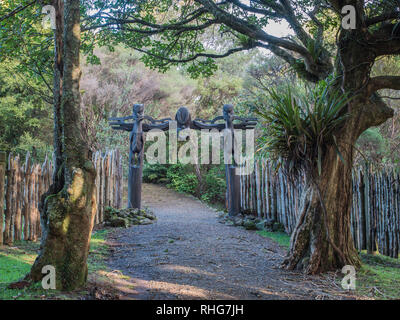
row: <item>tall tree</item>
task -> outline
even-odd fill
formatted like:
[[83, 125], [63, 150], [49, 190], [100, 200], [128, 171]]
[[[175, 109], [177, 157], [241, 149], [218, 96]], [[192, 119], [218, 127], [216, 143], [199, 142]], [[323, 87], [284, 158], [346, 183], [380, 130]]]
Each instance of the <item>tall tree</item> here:
[[[55, 171], [52, 185], [46, 194], [42, 196], [40, 207], [41, 215], [42, 237], [41, 250], [31, 270], [29, 277], [34, 281], [39, 281], [43, 277], [42, 268], [47, 265], [54, 265], [56, 272], [56, 287], [60, 290], [74, 289], [85, 284], [87, 277], [87, 259], [96, 206], [95, 191], [95, 172], [87, 142], [81, 128], [80, 99], [79, 81], [81, 76], [80, 65], [81, 32], [80, 21], [80, 0], [55, 0], [51, 3], [55, 9], [54, 55], [53, 91], [54, 129]], [[20, 32], [12, 33], [15, 37], [10, 40], [1, 33], [0, 38], [6, 49], [1, 52], [1, 58], [5, 59], [19, 40], [32, 41], [33, 53], [38, 55], [49, 50], [49, 46], [38, 47], [34, 40], [41, 40], [46, 39], [46, 34], [36, 34], [36, 39], [28, 39], [32, 32], [38, 32], [39, 29], [33, 29], [42, 18], [35, 10], [45, 4], [38, 1], [32, 1], [15, 8], [1, 18], [0, 22], [5, 21], [2, 25], [12, 31], [19, 30], [18, 20], [23, 22], [25, 34]], [[38, 71], [42, 72], [46, 69], [38, 67]]]
[[54, 84], [55, 129], [56, 173], [53, 185], [47, 194], [42, 198], [41, 209], [41, 216], [43, 232], [42, 243], [42, 249], [32, 268], [30, 276], [34, 280], [38, 281], [43, 277], [42, 268], [47, 265], [52, 265], [56, 268], [57, 280], [57, 288], [64, 290], [72, 289], [85, 285], [87, 277], [87, 259], [91, 234], [93, 226], [96, 206], [95, 191], [95, 172], [87, 142], [83, 137], [80, 125], [80, 96], [79, 83], [81, 75], [80, 64], [80, 44], [81, 40], [80, 21], [80, 0], [63, 1], [58, 0], [54, 4], [57, 16], [56, 21], [57, 28], [55, 33], [56, 53]]
[[[317, 178], [323, 201], [319, 201], [318, 192], [310, 192], [306, 207], [300, 215], [297, 226], [292, 236], [290, 252], [285, 264], [288, 269], [303, 269], [309, 273], [317, 273], [336, 269], [346, 265], [360, 266], [360, 260], [353, 244], [350, 227], [350, 215], [352, 196], [352, 166], [354, 155], [354, 146], [359, 136], [368, 128], [382, 124], [393, 115], [393, 110], [387, 106], [378, 94], [379, 90], [388, 89], [400, 90], [400, 76], [394, 75], [372, 77], [370, 73], [375, 61], [385, 55], [400, 55], [399, 0], [277, 0], [252, 0], [248, 2], [237, 0], [216, 1], [212, 0], [174, 1], [168, 0], [138, 2], [136, 10], [117, 9], [105, 11], [100, 10], [88, 20], [84, 30], [100, 29], [96, 36], [100, 42], [105, 43], [119, 34], [121, 40], [128, 46], [147, 54], [143, 58], [147, 65], [163, 70], [172, 65], [186, 64], [188, 70], [195, 75], [211, 73], [214, 68], [214, 59], [257, 47], [268, 49], [288, 63], [300, 76], [314, 84], [329, 77], [335, 78], [335, 86], [351, 98], [346, 107], [347, 117], [345, 123], [335, 134], [344, 161], [340, 160], [335, 145], [327, 145], [322, 158], [321, 175]], [[232, 39], [232, 46], [216, 52], [207, 47], [201, 36], [208, 28], [214, 28], [218, 34]], [[297, 38], [287, 38], [273, 36], [266, 31], [268, 23], [273, 20], [286, 20]], [[354, 29], [342, 28], [341, 22], [348, 12], [342, 14], [343, 7], [350, 5], [356, 12]], [[332, 51], [324, 40], [325, 32], [337, 31], [337, 38]], [[323, 203], [327, 211], [325, 217]]]

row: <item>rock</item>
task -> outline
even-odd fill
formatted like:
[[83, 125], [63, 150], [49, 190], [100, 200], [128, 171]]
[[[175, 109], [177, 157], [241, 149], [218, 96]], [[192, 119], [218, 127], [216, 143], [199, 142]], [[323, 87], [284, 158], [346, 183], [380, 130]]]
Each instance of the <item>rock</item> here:
[[152, 220], [148, 219], [149, 218], [145, 218], [141, 221], [141, 225], [148, 225], [153, 223]]
[[242, 216], [238, 216], [234, 218], [233, 221], [235, 226], [243, 226], [244, 222], [244, 220]]
[[157, 219], [153, 212], [146, 208], [144, 209], [135, 209], [131, 208], [121, 209], [116, 209], [108, 206], [105, 210], [105, 225], [113, 227], [128, 227], [134, 225], [147, 225], [152, 223]]
[[219, 218], [223, 219], [227, 217], [225, 216], [228, 215], [224, 212], [222, 211], [217, 213], [218, 217]]
[[246, 230], [257, 230], [257, 228], [254, 220], [246, 219], [245, 221], [244, 219], [243, 226], [244, 226]]
[[150, 220], [156, 220], [156, 217], [153, 212], [149, 211], [145, 211], [143, 214], [144, 217]]
[[284, 227], [281, 223], [277, 222], [275, 222], [272, 227], [272, 231], [276, 232], [279, 231], [283, 232], [284, 231]]
[[260, 221], [262, 222], [256, 223], [256, 226], [257, 230], [264, 230], [265, 228], [265, 221]]
[[265, 227], [268, 228], [272, 228], [275, 221], [274, 219], [266, 219], [264, 220], [265, 222]]
[[113, 217], [109, 222], [109, 226], [114, 227], [128, 227], [129, 223], [129, 222], [126, 218], [120, 217]]

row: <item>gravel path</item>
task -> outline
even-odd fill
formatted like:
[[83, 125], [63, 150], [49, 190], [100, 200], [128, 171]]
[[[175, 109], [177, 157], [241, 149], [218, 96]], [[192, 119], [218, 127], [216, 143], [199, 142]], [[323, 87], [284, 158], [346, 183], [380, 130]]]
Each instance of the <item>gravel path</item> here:
[[334, 273], [323, 277], [308, 276], [295, 272], [283, 270], [279, 267], [285, 254], [285, 250], [272, 241], [260, 236], [255, 232], [218, 223], [217, 213], [194, 198], [176, 193], [161, 186], [144, 184], [143, 189], [143, 203], [154, 211], [158, 219], [155, 224], [116, 230], [110, 237], [111, 254], [108, 260], [108, 264], [115, 274], [122, 272], [115, 281], [115, 285], [122, 299], [346, 299], [353, 298], [334, 284]]

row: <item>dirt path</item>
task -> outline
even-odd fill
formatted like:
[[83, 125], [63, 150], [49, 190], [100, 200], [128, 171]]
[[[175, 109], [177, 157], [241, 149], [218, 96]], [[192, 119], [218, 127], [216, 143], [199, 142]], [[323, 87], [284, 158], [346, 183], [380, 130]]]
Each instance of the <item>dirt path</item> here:
[[119, 229], [108, 239], [112, 248], [108, 263], [110, 268], [121, 271], [123, 275], [116, 276], [115, 285], [123, 299], [346, 299], [351, 298], [333, 283], [333, 275], [321, 277], [310, 277], [294, 272], [286, 271], [279, 268], [285, 254], [284, 250], [271, 240], [262, 237], [254, 232], [217, 223], [217, 213], [197, 200], [156, 185], [144, 185], [143, 196], [144, 204], [154, 210], [159, 220], [154, 225], [136, 226], [125, 230]]

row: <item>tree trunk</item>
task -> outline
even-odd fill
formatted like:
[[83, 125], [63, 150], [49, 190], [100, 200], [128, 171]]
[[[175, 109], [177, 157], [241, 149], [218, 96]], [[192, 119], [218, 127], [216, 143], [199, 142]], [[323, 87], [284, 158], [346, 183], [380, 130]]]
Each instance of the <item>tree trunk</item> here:
[[[345, 124], [336, 135], [337, 143], [344, 162], [340, 158], [334, 146], [328, 146], [322, 161], [322, 168], [320, 177], [316, 167], [309, 175], [308, 187], [303, 199], [296, 228], [292, 234], [290, 250], [283, 264], [288, 269], [302, 270], [310, 274], [315, 274], [323, 272], [336, 270], [346, 265], [352, 265], [357, 269], [362, 264], [355, 248], [351, 232], [352, 180], [352, 171], [354, 146], [361, 133], [373, 123], [377, 126], [393, 115], [393, 110], [389, 108], [374, 96], [367, 99], [362, 97], [356, 98], [348, 105], [349, 117]], [[374, 117], [364, 111], [374, 108]]]
[[333, 147], [329, 150], [323, 162], [321, 176], [315, 173], [309, 178], [307, 190], [303, 196], [297, 226], [292, 234], [289, 254], [283, 265], [290, 269], [302, 270], [310, 274], [314, 274], [338, 269], [346, 265], [351, 265], [357, 268], [361, 265], [359, 257], [354, 245], [350, 227], [350, 221], [352, 194], [352, 176], [350, 163], [352, 163], [352, 144], [351, 143], [340, 149], [346, 160], [346, 164], [341, 161]]
[[291, 237], [291, 244], [287, 259], [282, 264], [289, 269], [299, 269], [311, 274], [340, 269], [345, 265], [351, 265], [357, 268], [362, 264], [354, 245], [351, 233], [352, 179], [352, 171], [354, 146], [361, 134], [370, 127], [380, 125], [393, 116], [393, 110], [387, 106], [375, 92], [368, 91], [368, 83], [370, 79], [370, 72], [376, 56], [373, 50], [369, 50], [362, 42], [353, 39], [364, 39], [366, 35], [363, 28], [359, 27], [354, 30], [341, 30], [338, 45], [338, 56], [336, 60], [336, 87], [341, 89], [352, 98], [348, 104], [346, 110], [348, 116], [343, 126], [335, 135], [339, 149], [345, 161], [340, 160], [335, 146], [327, 146], [322, 161], [322, 168], [320, 177], [316, 168], [312, 168], [309, 174], [309, 185], [302, 202], [302, 206], [298, 219], [297, 225]]
[[[53, 265], [56, 270], [56, 289], [61, 290], [71, 290], [82, 286], [86, 283], [87, 275], [87, 258], [96, 209], [95, 186], [95, 178], [96, 174], [86, 142], [82, 136], [80, 122], [80, 98], [79, 83], [81, 74], [79, 62], [80, 36], [80, 23], [79, 0], [64, 1], [63, 55], [62, 59], [63, 67], [62, 71], [63, 75], [62, 81], [55, 80], [55, 91], [60, 90], [62, 98], [55, 96], [55, 107], [61, 101], [59, 117], [55, 115], [55, 143], [56, 157], [61, 155], [62, 161], [53, 178], [53, 184], [48, 193], [42, 199], [41, 209], [42, 237], [41, 251], [31, 270], [30, 276], [33, 281], [40, 281], [43, 277], [42, 268], [47, 265]], [[57, 190], [59, 185], [62, 185], [62, 190]], [[57, 9], [62, 10], [61, 2]], [[61, 133], [62, 137], [57, 136]]]

